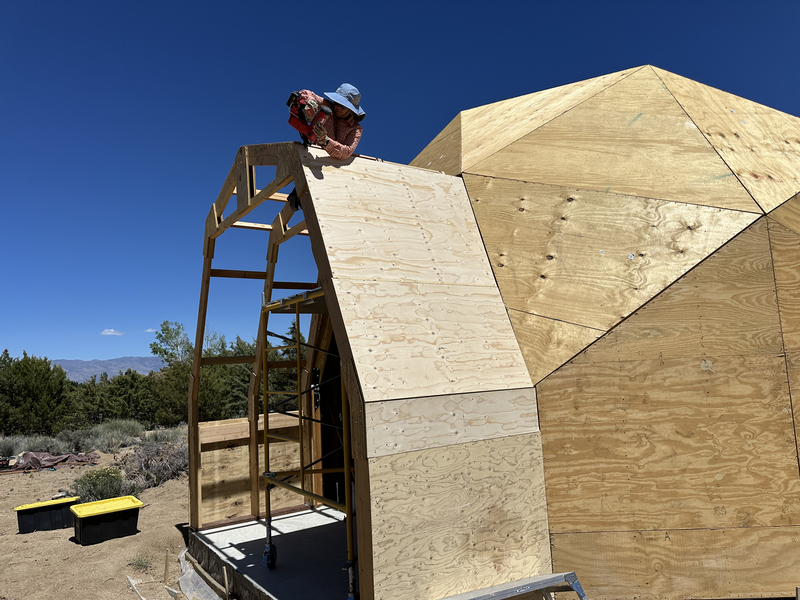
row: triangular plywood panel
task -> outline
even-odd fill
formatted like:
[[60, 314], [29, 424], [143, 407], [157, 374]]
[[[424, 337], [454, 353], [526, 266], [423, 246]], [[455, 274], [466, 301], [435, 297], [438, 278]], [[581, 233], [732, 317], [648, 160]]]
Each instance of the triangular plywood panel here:
[[662, 290], [757, 218], [757, 214], [686, 204], [464, 174], [464, 179], [504, 302], [510, 308], [595, 329], [607, 330]]
[[[800, 352], [800, 235], [778, 223], [768, 220], [769, 232], [775, 275], [775, 284], [777, 291], [784, 345], [787, 352]], [[794, 391], [800, 399], [800, 387]]]
[[509, 316], [532, 381], [537, 383], [605, 333], [604, 331], [576, 325], [515, 310], [509, 308]]
[[643, 67], [638, 67], [498, 102], [462, 112], [462, 170], [470, 170], [473, 165], [522, 137], [598, 93], [622, 80]]
[[438, 170], [450, 175], [459, 175], [461, 171], [462, 134], [461, 125], [461, 113], [459, 113], [423, 150], [409, 165], [435, 170]]
[[785, 361], [783, 357], [767, 229], [763, 218], [599, 341], [537, 385], [543, 441], [551, 532], [708, 528], [799, 525], [800, 490]]
[[760, 212], [759, 208], [667, 90], [650, 67], [645, 67], [476, 165], [464, 169], [477, 174], [705, 205], [744, 211]]
[[770, 211], [800, 191], [800, 119], [771, 108], [696, 82], [663, 70], [655, 68], [656, 72], [670, 91], [766, 213]]
[[800, 235], [800, 193], [769, 213], [770, 218], [796, 233]]

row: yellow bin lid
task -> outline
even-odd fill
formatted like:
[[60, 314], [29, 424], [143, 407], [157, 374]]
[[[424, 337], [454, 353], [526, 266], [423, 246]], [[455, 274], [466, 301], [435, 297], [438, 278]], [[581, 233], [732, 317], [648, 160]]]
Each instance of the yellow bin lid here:
[[71, 512], [79, 518], [83, 518], [142, 507], [143, 503], [138, 499], [133, 496], [126, 496], [75, 505], [70, 507]]
[[65, 497], [65, 498], [22, 505], [14, 508], [15, 511], [25, 510], [60, 504], [79, 500], [81, 497]]

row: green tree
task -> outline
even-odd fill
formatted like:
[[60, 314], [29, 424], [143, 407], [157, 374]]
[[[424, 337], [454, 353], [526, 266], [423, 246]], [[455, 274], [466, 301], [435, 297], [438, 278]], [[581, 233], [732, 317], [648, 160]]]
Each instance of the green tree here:
[[0, 423], [3, 433], [38, 434], [52, 435], [59, 431], [72, 406], [65, 371], [59, 366], [53, 367], [48, 359], [31, 356], [24, 352], [22, 358], [12, 360], [5, 351], [0, 359], [2, 375], [0, 379], [0, 409], [5, 417]]
[[190, 362], [193, 356], [193, 345], [185, 331], [184, 325], [176, 322], [165, 321], [161, 323], [160, 330], [155, 333], [156, 340], [150, 344], [151, 353], [165, 361], [168, 366], [178, 363], [184, 364]]

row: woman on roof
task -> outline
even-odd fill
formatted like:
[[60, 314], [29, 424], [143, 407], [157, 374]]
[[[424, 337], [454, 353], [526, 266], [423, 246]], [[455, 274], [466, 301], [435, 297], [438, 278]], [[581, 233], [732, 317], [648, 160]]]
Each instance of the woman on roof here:
[[347, 83], [343, 83], [336, 91], [324, 94], [327, 98], [323, 98], [308, 90], [302, 90], [298, 93], [306, 100], [313, 99], [320, 105], [330, 106], [334, 114], [327, 119], [323, 125], [315, 125], [314, 132], [317, 137], [317, 144], [323, 147], [328, 154], [335, 159], [344, 160], [353, 154], [361, 138], [362, 130], [360, 123], [365, 117], [365, 111], [360, 106], [361, 94], [357, 88]]

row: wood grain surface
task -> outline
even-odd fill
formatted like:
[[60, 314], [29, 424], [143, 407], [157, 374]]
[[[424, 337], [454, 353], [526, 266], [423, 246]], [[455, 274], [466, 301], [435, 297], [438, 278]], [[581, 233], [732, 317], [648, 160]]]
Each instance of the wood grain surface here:
[[723, 598], [793, 598], [800, 575], [800, 563], [796, 560], [800, 547], [800, 528], [784, 526], [764, 528], [674, 530], [556, 534], [552, 536], [553, 565], [555, 571], [575, 570], [589, 598], [593, 600], [663, 600]]
[[534, 432], [539, 431], [535, 387], [521, 389], [426, 397], [366, 403], [367, 451], [369, 457], [383, 456], [411, 451]]
[[[768, 219], [769, 233], [775, 272], [775, 279], [783, 338], [786, 351], [800, 351], [800, 235], [778, 223]], [[798, 400], [800, 400], [800, 388], [797, 388]]]
[[471, 173], [712, 206], [743, 211], [760, 212], [759, 208], [649, 66], [644, 67], [566, 113], [471, 167], [464, 161], [464, 170]]
[[508, 314], [532, 381], [534, 385], [569, 360], [605, 333], [604, 331], [531, 314], [513, 309], [509, 309]]
[[770, 218], [796, 233], [800, 234], [800, 194], [793, 197], [768, 214]]
[[641, 68], [636, 67], [595, 78], [565, 85], [467, 110], [461, 113], [462, 171], [470, 171], [475, 164], [500, 150], [602, 91], [616, 84]]
[[494, 280], [463, 183], [459, 178], [411, 167], [367, 160], [355, 160], [345, 167], [306, 167], [306, 175], [313, 200], [314, 209], [330, 264], [333, 277], [363, 280], [415, 281], [477, 285], [494, 287]]
[[[761, 526], [793, 525], [800, 522], [800, 483], [785, 364], [783, 356], [728, 356], [568, 364], [537, 386], [544, 451], [551, 532]], [[598, 342], [591, 351], [602, 352]]]
[[800, 191], [800, 119], [782, 112], [654, 67], [655, 72], [708, 140], [733, 171], [764, 211], [769, 212]]
[[757, 218], [757, 214], [695, 205], [464, 174], [464, 178], [480, 228], [505, 304], [510, 308], [595, 329], [607, 330], [662, 290]]
[[[251, 514], [250, 495], [249, 450], [246, 445], [202, 453], [201, 484], [201, 516], [203, 524]], [[270, 467], [275, 470], [289, 470], [299, 468], [299, 445], [295, 443], [272, 443], [270, 447]], [[275, 488], [271, 493], [272, 510], [303, 504], [303, 499], [298, 495], [287, 490]], [[263, 473], [263, 443], [259, 447], [259, 473]], [[263, 499], [264, 481], [262, 475], [259, 479], [260, 494]], [[299, 478], [292, 478], [289, 483], [299, 486]]]
[[640, 309], [605, 337], [599, 346], [576, 358], [575, 362], [601, 362], [613, 360], [664, 359], [737, 355], [756, 355], [775, 356], [782, 353], [781, 327], [778, 315], [772, 257], [767, 231], [766, 217], [756, 222]]
[[450, 175], [459, 175], [461, 171], [461, 112], [408, 164], [414, 166], [441, 171]]
[[391, 282], [387, 281], [360, 282], [334, 278], [333, 283], [366, 402], [446, 394], [454, 394], [531, 387], [530, 379], [499, 293], [494, 287]]
[[550, 553], [539, 433], [527, 434], [370, 459], [370, 472], [375, 598], [379, 600], [398, 599], [433, 600], [551, 571]]

